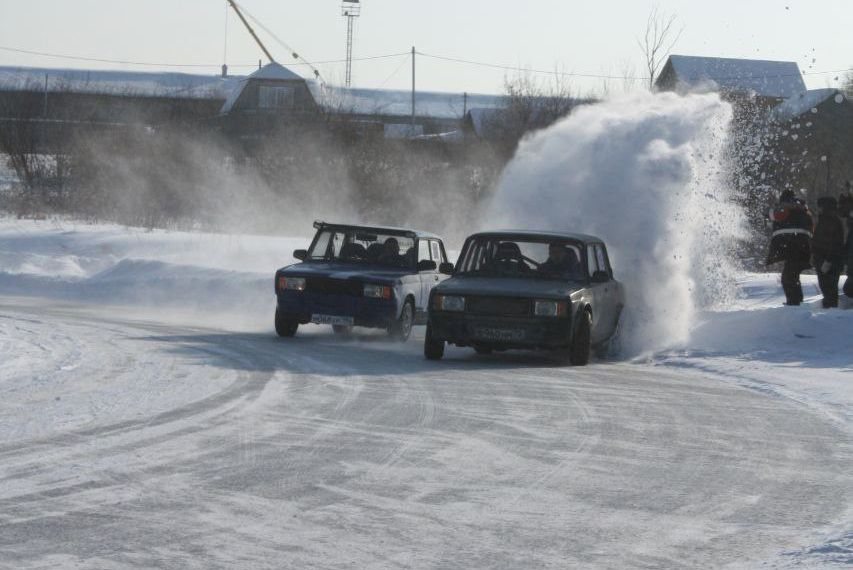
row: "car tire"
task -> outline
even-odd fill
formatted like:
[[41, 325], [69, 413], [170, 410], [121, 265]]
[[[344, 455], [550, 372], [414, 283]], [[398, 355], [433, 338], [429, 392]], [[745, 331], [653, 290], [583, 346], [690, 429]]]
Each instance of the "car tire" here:
[[348, 325], [332, 325], [333, 332], [337, 335], [346, 336], [351, 334], [353, 327]]
[[275, 330], [279, 337], [292, 337], [295, 335], [299, 325], [298, 321], [294, 319], [286, 317], [279, 309], [276, 309], [275, 316]]
[[431, 360], [439, 360], [443, 357], [445, 349], [445, 341], [441, 340], [437, 340], [433, 338], [432, 333], [431, 326], [427, 323], [426, 333], [424, 343], [424, 354], [426, 359]]
[[394, 340], [400, 342], [406, 342], [410, 336], [414, 322], [414, 303], [408, 298], [404, 303], [401, 312], [400, 317], [392, 323], [388, 330], [389, 336]]
[[479, 355], [488, 355], [492, 354], [493, 350], [493, 348], [492, 347], [482, 346], [474, 346], [474, 348], [475, 352]]
[[583, 366], [588, 364], [590, 356], [591, 344], [591, 335], [592, 321], [590, 311], [583, 310], [581, 316], [573, 337], [569, 350], [568, 359], [570, 364], [574, 366]]

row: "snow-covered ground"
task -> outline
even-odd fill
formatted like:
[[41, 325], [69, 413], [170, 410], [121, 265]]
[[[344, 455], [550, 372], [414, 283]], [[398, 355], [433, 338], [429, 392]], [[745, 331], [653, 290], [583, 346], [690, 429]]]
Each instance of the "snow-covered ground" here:
[[743, 274], [737, 284], [738, 299], [725, 308], [696, 315], [687, 341], [622, 362], [596, 363], [584, 370], [556, 368], [540, 355], [513, 353], [484, 358], [453, 348], [444, 363], [426, 363], [420, 355], [421, 331], [405, 346], [390, 345], [367, 333], [345, 342], [309, 326], [288, 346], [272, 334], [273, 273], [310, 239], [166, 232], [61, 221], [28, 221], [0, 218], [0, 458], [0, 567], [376, 567], [756, 567], [853, 565], [853, 311], [821, 309], [814, 277], [804, 276], [807, 302], [800, 308], [784, 307], [777, 274]]

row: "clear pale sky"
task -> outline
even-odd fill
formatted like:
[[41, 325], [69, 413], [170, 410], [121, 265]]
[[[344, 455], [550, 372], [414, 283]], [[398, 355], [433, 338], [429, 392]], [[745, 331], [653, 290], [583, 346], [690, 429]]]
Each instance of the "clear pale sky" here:
[[[853, 64], [853, 0], [661, 0], [656, 2], [641, 0], [582, 1], [530, 0], [523, 2], [467, 0], [362, 0], [362, 14], [355, 27], [354, 58], [409, 52], [412, 46], [425, 53], [492, 64], [543, 70], [618, 76], [642, 74], [642, 57], [636, 41], [644, 32], [647, 16], [655, 4], [662, 13], [675, 14], [683, 32], [673, 51], [680, 54], [796, 61], [805, 72], [835, 71], [805, 76], [809, 88], [836, 86]], [[226, 9], [224, 0], [0, 0], [0, 47], [91, 58], [169, 64], [202, 64], [210, 67], [143, 66], [59, 59], [0, 49], [0, 65], [97, 69], [169, 70], [217, 74], [226, 49]], [[239, 0], [241, 5], [309, 62], [344, 59], [346, 26], [338, 0]], [[418, 89], [488, 93], [502, 93], [504, 78], [517, 72], [417, 57]], [[353, 86], [409, 89], [411, 62], [407, 56], [353, 62]], [[233, 73], [248, 73], [263, 55], [232, 12], [227, 17], [227, 61]], [[293, 61], [287, 50], [261, 30], [255, 28], [277, 60], [288, 67]], [[343, 84], [343, 62], [317, 65], [327, 82]], [[603, 79], [569, 78], [570, 82], [581, 94], [602, 88]], [[620, 80], [610, 80], [610, 90], [620, 90]], [[307, 68], [292, 65], [293, 70], [308, 76]]]

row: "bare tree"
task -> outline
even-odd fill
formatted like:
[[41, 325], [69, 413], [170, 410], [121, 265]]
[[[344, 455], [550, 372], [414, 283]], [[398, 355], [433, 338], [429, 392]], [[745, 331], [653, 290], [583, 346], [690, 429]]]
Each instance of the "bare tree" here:
[[680, 38], [683, 28], [676, 29], [677, 16], [673, 14], [667, 14], [660, 11], [659, 6], [654, 6], [648, 17], [645, 32], [643, 38], [637, 40], [639, 47], [643, 54], [645, 67], [648, 74], [648, 86], [651, 91], [654, 87], [654, 82], [658, 72], [674, 46]]

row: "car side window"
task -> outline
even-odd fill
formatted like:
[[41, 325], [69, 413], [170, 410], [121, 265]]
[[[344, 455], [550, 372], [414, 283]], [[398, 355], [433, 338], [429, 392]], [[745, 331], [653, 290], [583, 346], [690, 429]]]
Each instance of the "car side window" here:
[[431, 239], [430, 243], [432, 258], [438, 266], [442, 263], [446, 262], [441, 248], [439, 242]]
[[588, 274], [591, 278], [598, 269], [597, 256], [593, 245], [589, 245], [587, 248]]
[[596, 245], [595, 247], [597, 263], [599, 270], [607, 272], [609, 276], [609, 267], [606, 258], [605, 254], [604, 247], [600, 245]]
[[422, 261], [427, 261], [431, 260], [430, 256], [429, 243], [427, 240], [418, 240], [418, 264]]

